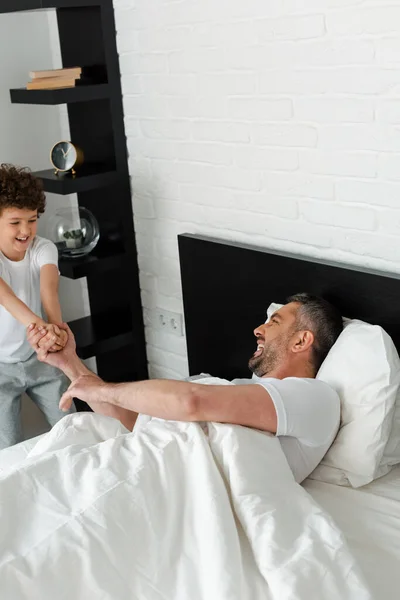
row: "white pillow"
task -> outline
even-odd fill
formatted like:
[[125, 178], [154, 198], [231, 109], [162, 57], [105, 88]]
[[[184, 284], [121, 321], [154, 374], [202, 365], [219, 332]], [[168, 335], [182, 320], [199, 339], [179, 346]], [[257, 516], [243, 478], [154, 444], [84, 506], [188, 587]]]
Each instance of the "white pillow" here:
[[337, 391], [341, 400], [341, 424], [337, 437], [320, 465], [312, 474], [312, 478], [334, 483], [349, 484], [354, 487], [360, 487], [387, 473], [392, 463], [384, 454], [388, 444], [392, 428], [396, 398], [400, 383], [400, 360], [395, 347], [390, 337], [381, 327], [353, 319], [347, 324], [319, 370], [317, 378], [327, 383]]
[[[390, 337], [381, 327], [356, 320], [344, 319], [345, 327], [323, 363], [316, 377], [324, 381], [337, 391], [341, 400], [341, 425], [337, 436], [322, 462], [312, 474], [311, 478], [332, 483], [359, 487], [387, 473], [393, 465], [400, 462], [400, 360], [396, 349]], [[267, 312], [268, 319], [281, 305], [271, 304]]]

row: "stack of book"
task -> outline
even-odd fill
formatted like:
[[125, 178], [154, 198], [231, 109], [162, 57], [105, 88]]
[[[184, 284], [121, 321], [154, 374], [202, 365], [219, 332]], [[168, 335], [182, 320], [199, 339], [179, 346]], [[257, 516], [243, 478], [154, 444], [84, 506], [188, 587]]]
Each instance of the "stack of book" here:
[[75, 87], [81, 78], [82, 72], [82, 67], [74, 67], [72, 68], [65, 68], [41, 71], [31, 71], [29, 74], [31, 81], [27, 83], [26, 89], [30, 90], [49, 89], [68, 88]]

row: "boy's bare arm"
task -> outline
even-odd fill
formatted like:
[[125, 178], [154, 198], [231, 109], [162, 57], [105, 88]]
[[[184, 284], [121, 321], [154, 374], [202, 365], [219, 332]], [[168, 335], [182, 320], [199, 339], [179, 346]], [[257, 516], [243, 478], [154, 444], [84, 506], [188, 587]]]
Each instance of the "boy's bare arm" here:
[[8, 284], [0, 277], [0, 303], [12, 316], [26, 327], [33, 322], [39, 325], [45, 325], [45, 321], [28, 308], [15, 294]]
[[61, 309], [58, 295], [59, 279], [59, 274], [57, 266], [53, 264], [48, 264], [41, 267], [40, 274], [40, 291], [42, 304], [49, 323], [56, 324], [62, 324], [62, 318]]

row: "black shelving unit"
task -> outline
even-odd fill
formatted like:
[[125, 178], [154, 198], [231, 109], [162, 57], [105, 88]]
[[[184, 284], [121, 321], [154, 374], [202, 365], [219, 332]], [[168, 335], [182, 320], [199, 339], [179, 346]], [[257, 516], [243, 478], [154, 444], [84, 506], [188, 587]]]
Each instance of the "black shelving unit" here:
[[53, 90], [39, 90], [13, 89], [9, 91], [12, 103], [55, 105], [67, 103], [71, 141], [84, 150], [85, 164], [75, 177], [58, 175], [50, 168], [34, 174], [42, 179], [45, 191], [63, 195], [77, 193], [79, 205], [88, 208], [96, 217], [100, 226], [100, 242], [91, 254], [81, 259], [60, 259], [60, 271], [62, 276], [74, 279], [87, 276], [91, 315], [68, 323], [76, 336], [78, 354], [83, 358], [96, 356], [99, 375], [109, 381], [139, 380], [148, 378], [143, 319], [139, 283], [137, 257], [124, 126], [119, 64], [116, 44], [114, 14], [112, 0], [0, 0], [0, 13], [51, 8], [56, 9], [63, 67], [81, 66], [106, 74], [108, 79], [73, 88]]

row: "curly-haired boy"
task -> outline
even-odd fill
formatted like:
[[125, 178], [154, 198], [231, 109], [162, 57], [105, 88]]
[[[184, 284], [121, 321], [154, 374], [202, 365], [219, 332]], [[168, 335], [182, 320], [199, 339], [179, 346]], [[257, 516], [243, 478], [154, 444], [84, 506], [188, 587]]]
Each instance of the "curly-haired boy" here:
[[[0, 450], [21, 441], [20, 411], [21, 407], [21, 396], [24, 391], [42, 411], [51, 426], [66, 415], [58, 407], [59, 399], [70, 383], [60, 370], [38, 361], [37, 356], [27, 340], [26, 329], [32, 322], [43, 328], [43, 340], [51, 338], [55, 340], [51, 351], [57, 351], [66, 345], [67, 333], [56, 326], [62, 322], [58, 291], [59, 276], [57, 249], [52, 242], [36, 235], [37, 220], [44, 211], [46, 202], [41, 183], [28, 169], [2, 164], [0, 168]], [[42, 306], [48, 320], [42, 318]]]

